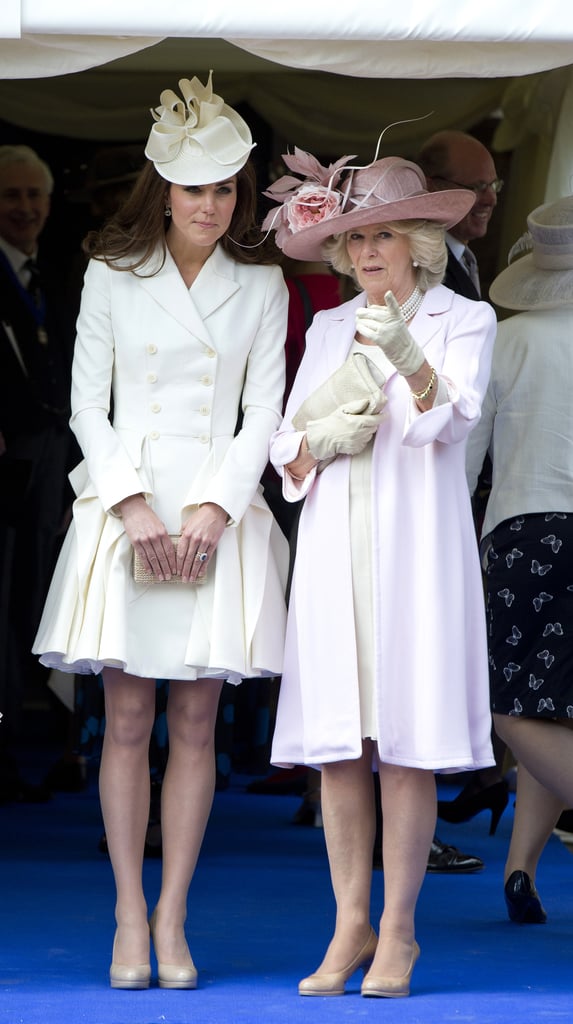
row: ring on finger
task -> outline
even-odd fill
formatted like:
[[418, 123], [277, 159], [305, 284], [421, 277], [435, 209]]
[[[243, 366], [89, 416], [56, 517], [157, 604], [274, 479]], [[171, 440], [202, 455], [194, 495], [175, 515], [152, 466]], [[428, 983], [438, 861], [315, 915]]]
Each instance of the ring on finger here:
[[202, 552], [197, 554], [196, 558], [202, 563], [204, 563], [208, 558], [208, 553], [206, 552]]

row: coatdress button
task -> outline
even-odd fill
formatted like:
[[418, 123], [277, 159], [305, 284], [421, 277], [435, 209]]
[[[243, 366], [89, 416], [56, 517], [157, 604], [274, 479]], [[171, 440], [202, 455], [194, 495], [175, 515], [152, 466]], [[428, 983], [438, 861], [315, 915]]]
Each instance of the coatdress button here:
[[158, 378], [157, 379], [157, 374], [153, 373], [148, 373], [147, 376], [147, 381], [150, 383], [156, 383]]
[[161, 407], [160, 403], [156, 402], [155, 402], [151, 404], [150, 408], [153, 413], [158, 413], [161, 411]]
[[211, 411], [209, 406], [204, 405], [199, 408], [199, 411], [201, 415], [206, 416], [210, 415], [210, 411]]
[[208, 375], [204, 375], [201, 379], [201, 383], [206, 386], [211, 386], [213, 383], [213, 379], [212, 377]]
[[147, 345], [147, 352], [150, 354], [156, 354], [157, 352], [157, 346], [153, 343], [151, 343]]
[[204, 435], [200, 435], [199, 439], [200, 443], [207, 444], [210, 440], [210, 436], [206, 434], [202, 434]]
[[206, 356], [210, 358], [214, 358], [216, 354], [216, 352], [211, 348], [206, 348], [205, 351]]
[[149, 437], [150, 439], [155, 440], [159, 439], [160, 435], [158, 431], [154, 431], [150, 432]]

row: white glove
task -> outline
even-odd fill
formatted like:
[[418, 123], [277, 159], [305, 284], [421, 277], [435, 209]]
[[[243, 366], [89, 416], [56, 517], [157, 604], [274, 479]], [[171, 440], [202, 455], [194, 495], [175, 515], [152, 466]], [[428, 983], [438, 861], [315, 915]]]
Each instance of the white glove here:
[[409, 332], [397, 301], [392, 292], [388, 291], [385, 295], [386, 306], [373, 305], [356, 310], [356, 325], [359, 333], [380, 347], [399, 373], [406, 376], [416, 373], [422, 365], [425, 359], [423, 351]]
[[339, 407], [333, 412], [322, 418], [308, 421], [306, 428], [307, 442], [310, 454], [320, 462], [326, 459], [330, 459], [339, 454], [356, 455], [364, 449], [375, 433], [383, 417], [381, 413], [370, 414], [362, 412], [365, 407], [365, 400], [359, 399]]

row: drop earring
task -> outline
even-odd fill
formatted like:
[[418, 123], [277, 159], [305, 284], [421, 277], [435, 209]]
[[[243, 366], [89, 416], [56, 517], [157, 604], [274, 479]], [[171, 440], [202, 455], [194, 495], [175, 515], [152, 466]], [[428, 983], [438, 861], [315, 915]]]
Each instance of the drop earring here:
[[419, 265], [418, 261], [414, 260], [412, 264], [412, 265], [414, 268], [418, 268], [419, 266]]
[[172, 211], [171, 206], [167, 205], [166, 204], [164, 211], [165, 218], [166, 217], [171, 217], [172, 215]]

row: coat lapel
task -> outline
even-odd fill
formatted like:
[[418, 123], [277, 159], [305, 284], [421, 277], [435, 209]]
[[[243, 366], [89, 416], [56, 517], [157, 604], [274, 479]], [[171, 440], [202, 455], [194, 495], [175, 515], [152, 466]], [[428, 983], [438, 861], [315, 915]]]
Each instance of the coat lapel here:
[[191, 289], [187, 288], [169, 251], [167, 251], [164, 265], [159, 272], [150, 277], [138, 277], [141, 286], [165, 312], [173, 318], [198, 339], [216, 349], [216, 344], [209, 330], [209, 319], [240, 287], [234, 276], [234, 264], [218, 246], [206, 262]]
[[[342, 306], [332, 310], [329, 314], [329, 329], [326, 341], [325, 352], [330, 372], [334, 372], [346, 358], [353, 342], [355, 330], [355, 315], [356, 309], [366, 305], [366, 295], [362, 293]], [[442, 319], [439, 315], [449, 310], [452, 304], [453, 292], [439, 284], [426, 293], [420, 309], [411, 323], [409, 328], [414, 338], [423, 349], [442, 331]]]
[[413, 336], [423, 350], [432, 339], [443, 330], [443, 320], [440, 315], [450, 310], [452, 303], [453, 293], [441, 284], [430, 289], [425, 295], [420, 309], [410, 325], [410, 330]]

